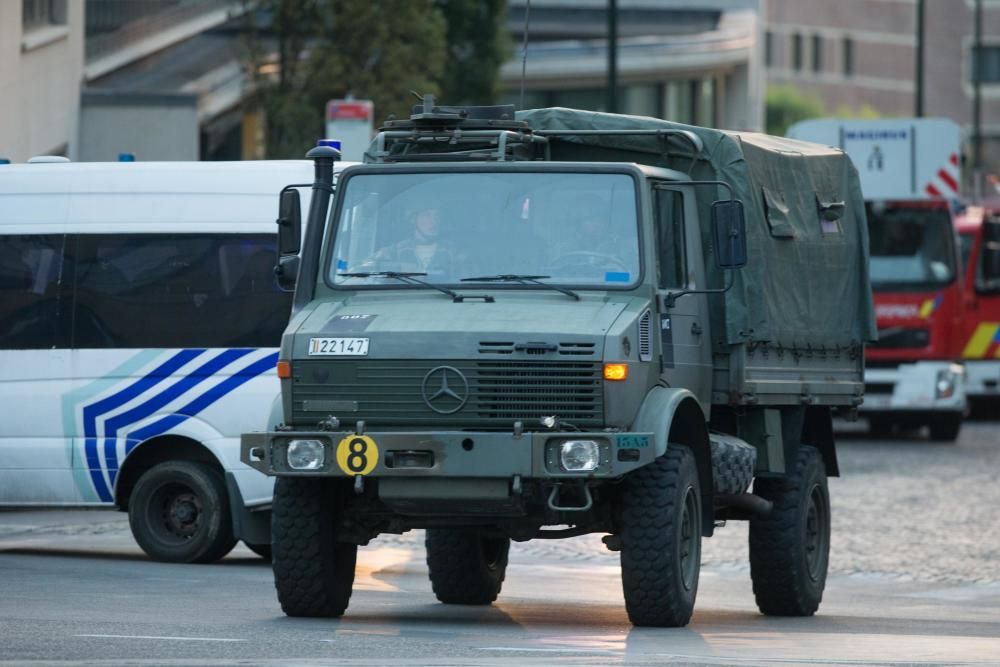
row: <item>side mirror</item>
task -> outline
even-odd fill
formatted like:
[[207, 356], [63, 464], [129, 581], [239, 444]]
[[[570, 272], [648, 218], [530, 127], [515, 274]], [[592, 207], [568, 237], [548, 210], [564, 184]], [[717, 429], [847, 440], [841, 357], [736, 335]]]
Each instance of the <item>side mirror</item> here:
[[277, 282], [280, 288], [285, 291], [293, 291], [296, 285], [300, 262], [300, 255], [292, 254], [279, 256], [277, 267], [276, 265], [274, 270]]
[[744, 210], [741, 200], [721, 200], [713, 203], [711, 209], [711, 223], [715, 245], [717, 265], [723, 269], [733, 269], [740, 268], [747, 263], [747, 253]]
[[276, 222], [279, 226], [278, 233], [278, 250], [280, 256], [297, 255], [301, 247], [301, 210], [299, 192], [293, 188], [283, 189], [280, 195], [279, 206], [279, 216]]

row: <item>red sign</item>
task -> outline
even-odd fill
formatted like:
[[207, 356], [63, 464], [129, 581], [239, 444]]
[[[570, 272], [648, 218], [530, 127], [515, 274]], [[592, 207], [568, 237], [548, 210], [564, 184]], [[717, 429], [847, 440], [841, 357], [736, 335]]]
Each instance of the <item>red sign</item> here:
[[355, 120], [368, 121], [372, 115], [372, 103], [369, 101], [329, 101], [327, 108], [327, 120]]

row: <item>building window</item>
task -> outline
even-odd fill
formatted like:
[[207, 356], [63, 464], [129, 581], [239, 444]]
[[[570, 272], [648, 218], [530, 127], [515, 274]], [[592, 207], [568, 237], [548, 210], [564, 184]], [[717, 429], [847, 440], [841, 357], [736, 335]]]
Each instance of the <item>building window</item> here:
[[773, 42], [773, 33], [770, 31], [765, 31], [765, 41], [764, 45], [765, 49], [765, 65], [768, 67], [773, 67], [774, 63]]
[[66, 25], [66, 0], [22, 0], [22, 26], [25, 31], [51, 25]]
[[978, 78], [983, 83], [993, 84], [1000, 83], [1000, 46], [983, 46], [978, 59], [975, 58], [976, 51], [974, 45], [970, 50], [970, 66], [968, 69], [970, 82], [975, 83], [977, 79], [977, 73], [980, 73]]
[[854, 47], [853, 40], [848, 37], [844, 37], [842, 44], [842, 58], [843, 72], [844, 76], [849, 77], [853, 75], [854, 71]]
[[823, 55], [822, 51], [823, 47], [822, 37], [817, 34], [812, 36], [812, 68], [814, 72], [821, 72], [823, 69]]
[[792, 36], [792, 68], [797, 71], [801, 70], [803, 66], [803, 36], [797, 33]]

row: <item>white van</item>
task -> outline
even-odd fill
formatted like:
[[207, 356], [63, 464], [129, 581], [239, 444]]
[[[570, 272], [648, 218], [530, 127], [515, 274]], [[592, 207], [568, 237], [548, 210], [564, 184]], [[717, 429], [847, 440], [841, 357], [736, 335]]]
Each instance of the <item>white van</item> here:
[[269, 513], [273, 482], [240, 462], [240, 433], [271, 428], [280, 413], [275, 365], [278, 345], [291, 309], [291, 294], [278, 288], [274, 274], [279, 191], [296, 183], [307, 206], [314, 163], [305, 160], [216, 163], [151, 162], [2, 165], [0, 176], [0, 506], [112, 506], [128, 511], [134, 539], [154, 559], [179, 562], [209, 562], [225, 556], [239, 539], [265, 557], [269, 552]]

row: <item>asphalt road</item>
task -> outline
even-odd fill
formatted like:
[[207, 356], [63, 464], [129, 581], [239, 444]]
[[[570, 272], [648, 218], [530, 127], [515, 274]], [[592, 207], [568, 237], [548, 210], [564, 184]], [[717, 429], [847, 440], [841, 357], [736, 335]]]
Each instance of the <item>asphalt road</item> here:
[[269, 567], [241, 546], [216, 565], [174, 565], [149, 562], [131, 541], [123, 515], [110, 512], [0, 512], [0, 664], [268, 665], [273, 664], [443, 665], [624, 664], [981, 664], [1000, 665], [1000, 585], [996, 471], [1000, 469], [1000, 443], [995, 424], [972, 422], [955, 446], [904, 438], [876, 442], [847, 434], [839, 446], [844, 478], [830, 481], [835, 519], [831, 575], [819, 615], [803, 619], [768, 618], [756, 613], [745, 563], [745, 526], [732, 523], [707, 542], [697, 608], [690, 627], [676, 630], [632, 629], [625, 616], [616, 557], [590, 538], [514, 545], [503, 594], [490, 609], [438, 605], [430, 592], [419, 534], [378, 541], [360, 551], [358, 577], [349, 612], [339, 621], [284, 618], [275, 600]]

